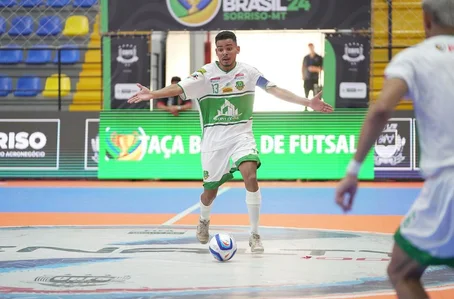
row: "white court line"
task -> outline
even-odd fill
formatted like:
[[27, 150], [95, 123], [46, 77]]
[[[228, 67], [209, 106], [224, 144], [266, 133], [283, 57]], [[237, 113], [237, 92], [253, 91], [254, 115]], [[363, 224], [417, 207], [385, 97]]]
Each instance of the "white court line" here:
[[[194, 211], [200, 207], [199, 202], [197, 202], [197, 203], [183, 211], [178, 214], [172, 218], [161, 224], [162, 226], [167, 225], [171, 225], [183, 218]], [[224, 187], [226, 188], [219, 189], [217, 195], [217, 197], [221, 195], [227, 191], [230, 190], [230, 187]]]

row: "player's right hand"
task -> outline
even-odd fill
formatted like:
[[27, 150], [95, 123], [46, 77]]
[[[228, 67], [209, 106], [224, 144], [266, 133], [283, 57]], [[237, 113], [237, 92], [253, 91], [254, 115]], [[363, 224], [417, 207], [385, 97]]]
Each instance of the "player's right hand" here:
[[139, 91], [130, 98], [128, 99], [128, 103], [136, 103], [147, 100], [151, 100], [153, 98], [151, 94], [149, 89], [145, 87], [138, 83], [137, 82], [137, 86], [141, 89]]

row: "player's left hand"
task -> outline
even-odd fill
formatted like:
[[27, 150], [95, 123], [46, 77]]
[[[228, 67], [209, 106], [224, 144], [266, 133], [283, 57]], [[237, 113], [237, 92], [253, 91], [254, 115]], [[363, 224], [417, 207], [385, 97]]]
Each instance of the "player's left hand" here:
[[351, 210], [356, 192], [357, 191], [358, 183], [357, 177], [349, 175], [347, 175], [344, 179], [340, 181], [336, 190], [335, 195], [335, 200], [337, 204], [341, 207], [344, 212], [347, 212]]
[[333, 107], [330, 105], [321, 100], [322, 91], [321, 91], [310, 100], [311, 101], [310, 106], [313, 110], [318, 111], [324, 113], [329, 113], [333, 112]]

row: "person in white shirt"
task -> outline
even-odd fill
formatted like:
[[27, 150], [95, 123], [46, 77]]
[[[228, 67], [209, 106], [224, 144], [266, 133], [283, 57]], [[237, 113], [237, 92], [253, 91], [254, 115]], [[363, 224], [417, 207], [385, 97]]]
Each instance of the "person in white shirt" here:
[[[255, 68], [245, 63], [236, 61], [236, 57], [240, 51], [235, 34], [230, 31], [221, 31], [215, 38], [217, 56], [219, 60], [205, 65], [191, 75], [176, 85], [172, 85], [156, 91], [151, 91], [139, 84], [141, 90], [127, 101], [134, 104], [140, 101], [180, 95], [184, 98], [196, 99], [199, 112], [202, 132], [201, 157], [202, 161], [204, 188], [200, 201], [200, 218], [197, 230], [197, 237], [201, 244], [206, 244], [209, 240], [209, 228], [211, 207], [220, 186], [233, 178], [233, 173], [239, 170], [244, 180], [246, 191], [246, 201], [251, 227], [251, 234], [249, 240], [249, 245], [252, 253], [260, 253], [264, 251], [258, 229], [261, 203], [262, 199], [257, 180], [257, 170], [261, 165], [255, 139], [252, 130], [252, 118], [256, 86], [283, 100], [310, 107], [314, 110], [329, 113], [333, 111], [332, 107], [320, 99], [321, 93], [316, 94], [312, 100], [300, 97], [285, 89], [279, 87], [268, 80]], [[233, 165], [229, 164], [231, 158]]]
[[401, 52], [394, 57], [385, 70], [385, 82], [378, 100], [370, 109], [363, 125], [356, 153], [349, 164], [345, 178], [340, 182], [336, 190], [335, 201], [345, 211], [351, 210], [358, 184], [357, 175], [365, 157], [379, 136], [396, 105], [407, 95], [413, 102], [421, 149], [421, 173], [425, 180], [422, 190], [394, 235], [394, 244], [391, 261], [388, 267], [388, 275], [399, 299], [421, 299], [429, 298], [421, 282], [421, 277], [429, 265], [446, 265], [454, 267], [454, 109], [454, 0], [422, 0], [426, 40]]

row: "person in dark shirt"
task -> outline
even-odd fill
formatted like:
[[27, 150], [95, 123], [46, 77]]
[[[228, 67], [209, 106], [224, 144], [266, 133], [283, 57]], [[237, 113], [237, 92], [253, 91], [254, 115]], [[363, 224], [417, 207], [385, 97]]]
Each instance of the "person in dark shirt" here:
[[317, 54], [314, 49], [314, 45], [311, 43], [308, 45], [310, 53], [304, 57], [302, 69], [304, 85], [305, 95], [307, 97], [309, 96], [309, 92], [312, 90], [314, 95], [320, 91], [316, 89], [319, 83], [319, 75], [322, 70], [323, 62], [323, 57]]
[[[157, 107], [159, 109], [165, 110], [171, 113], [175, 116], [178, 116], [181, 111], [183, 111], [188, 110], [192, 108], [192, 102], [190, 99], [184, 100], [180, 97], [179, 96], [175, 96], [175, 97], [159, 99], [158, 98]], [[181, 78], [176, 76], [171, 78], [171, 84], [176, 84], [181, 81]]]

